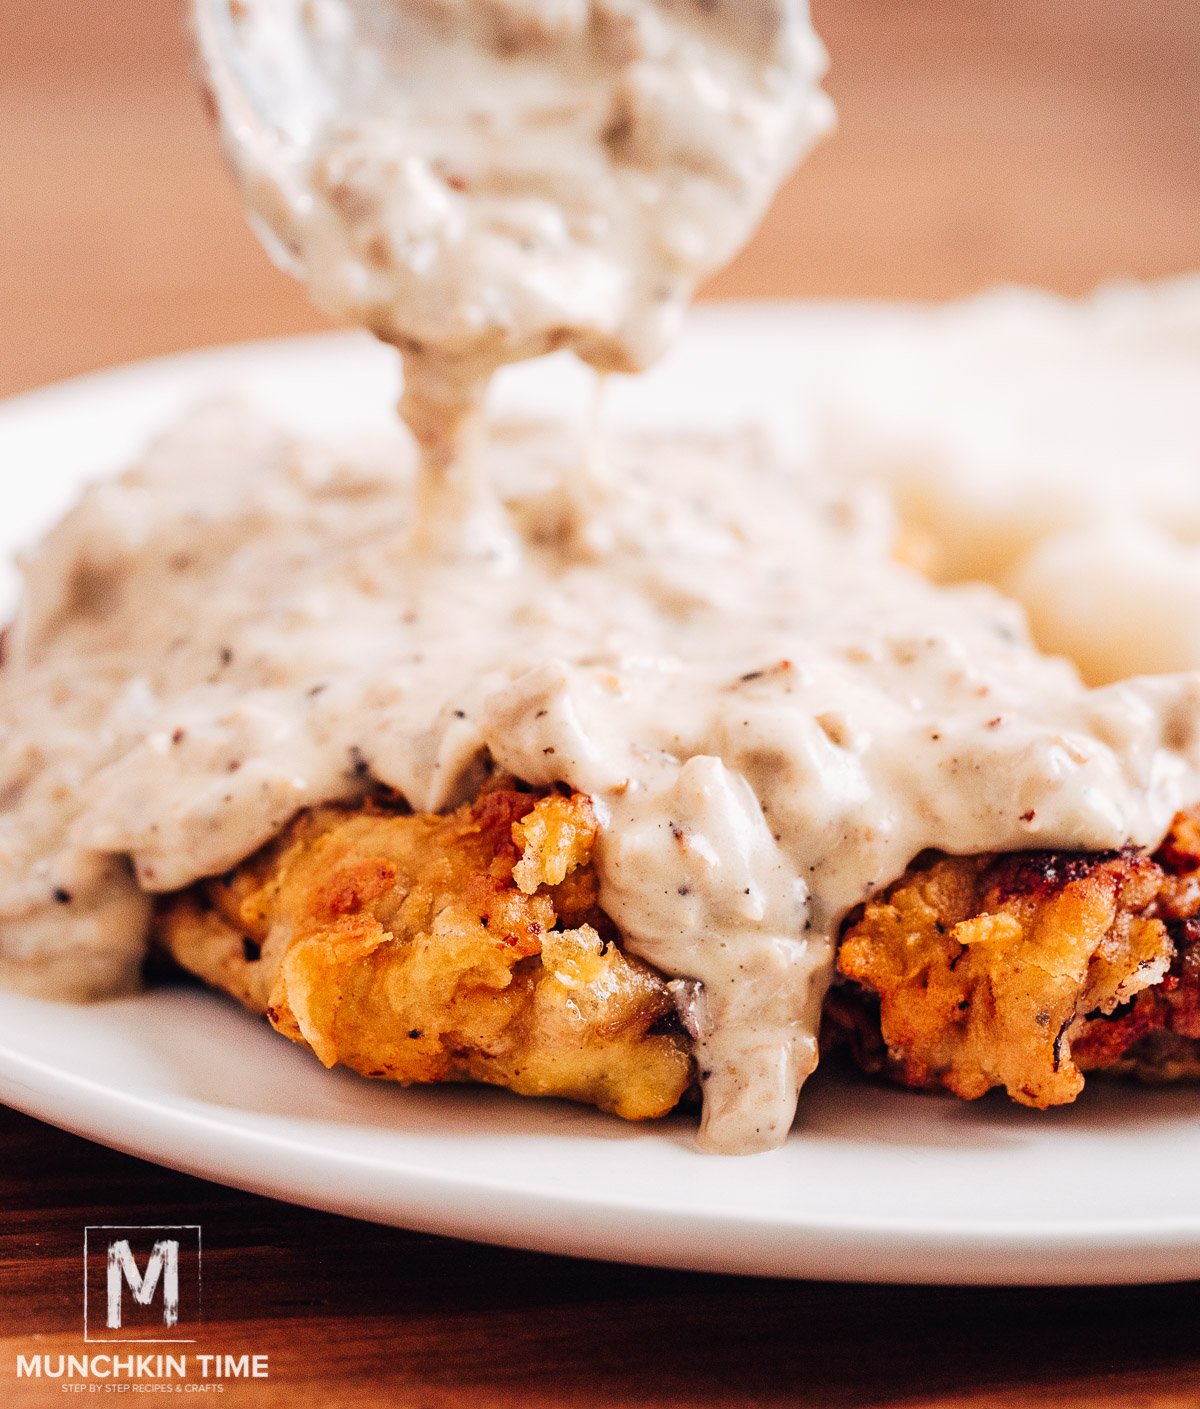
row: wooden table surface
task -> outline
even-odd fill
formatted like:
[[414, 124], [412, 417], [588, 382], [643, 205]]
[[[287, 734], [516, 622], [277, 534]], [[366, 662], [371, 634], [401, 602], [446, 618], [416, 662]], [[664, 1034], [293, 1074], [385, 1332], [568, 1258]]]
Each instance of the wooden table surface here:
[[[894, 1405], [1200, 1406], [1200, 1297], [1195, 1287], [1043, 1292], [873, 1288], [749, 1281], [611, 1267], [494, 1250], [375, 1228], [275, 1204], [157, 1169], [0, 1110], [0, 1405], [39, 1405], [61, 1399], [58, 1389], [14, 1380], [16, 1353], [80, 1351], [80, 1255], [83, 1224], [200, 1222], [206, 1231], [204, 1340], [216, 1351], [269, 1353], [271, 1380], [228, 1385], [222, 1404], [442, 1407]], [[830, 83], [842, 111], [842, 131], [788, 187], [759, 237], [712, 289], [717, 294], [953, 295], [999, 279], [1023, 279], [1077, 292], [1112, 274], [1155, 276], [1200, 266], [1200, 4], [1177, 0], [813, 0], [836, 63]], [[0, 21], [0, 394], [101, 365], [199, 344], [320, 327], [296, 288], [270, 268], [245, 228], [189, 85], [177, 11], [169, 0], [2, 0]], [[1164, 1171], [1164, 1190], [1129, 1191], [1131, 1197], [1195, 1198]]]

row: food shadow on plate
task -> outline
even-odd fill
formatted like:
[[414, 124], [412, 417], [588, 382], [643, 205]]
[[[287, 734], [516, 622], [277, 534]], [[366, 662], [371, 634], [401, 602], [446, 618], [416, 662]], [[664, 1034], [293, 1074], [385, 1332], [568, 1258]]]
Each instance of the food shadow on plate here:
[[[404, 1088], [341, 1069], [329, 1070], [230, 1000], [198, 984], [159, 977], [156, 985], [134, 1003], [141, 1005], [136, 1030], [143, 1067], [166, 1072], [165, 1090], [211, 1106], [261, 1116], [438, 1136], [476, 1138], [550, 1135], [616, 1141], [655, 1139], [686, 1148], [695, 1147], [696, 1111], [683, 1109], [663, 1121], [636, 1125], [563, 1100], [523, 1098], [503, 1089], [452, 1083]], [[792, 1139], [813, 1142], [932, 1149], [1017, 1147], [1053, 1128], [1075, 1137], [1144, 1129], [1200, 1115], [1200, 1092], [1190, 1089], [1150, 1088], [1123, 1081], [1093, 1079], [1076, 1104], [1040, 1112], [1015, 1105], [998, 1092], [971, 1103], [936, 1093], [906, 1091], [872, 1081], [837, 1057], [827, 1060], [805, 1089]]]
[[1123, 1134], [1200, 1116], [1200, 1089], [1179, 1087], [1150, 1087], [1126, 1080], [1093, 1077], [1075, 1104], [1038, 1111], [1016, 1104], [998, 1090], [976, 1101], [964, 1101], [944, 1092], [906, 1090], [865, 1076], [838, 1054], [827, 1059], [805, 1087], [793, 1135], [817, 1140], [913, 1148], [994, 1148], [1019, 1146], [1054, 1129], [1073, 1136]]

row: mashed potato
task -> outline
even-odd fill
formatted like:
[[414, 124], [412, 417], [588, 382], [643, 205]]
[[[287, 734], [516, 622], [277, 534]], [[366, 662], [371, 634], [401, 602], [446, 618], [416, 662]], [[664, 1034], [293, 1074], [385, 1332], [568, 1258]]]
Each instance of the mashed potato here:
[[883, 483], [935, 576], [946, 581], [978, 579], [994, 582], [1025, 607], [1040, 646], [1072, 657], [1091, 684], [1139, 674], [1200, 667], [1200, 628], [1188, 604], [1196, 602], [1200, 575], [1200, 288], [1199, 277], [1143, 287], [1113, 285], [1081, 304], [1030, 291], [1004, 290], [918, 318], [876, 337], [834, 374], [826, 405], [827, 449], [836, 472]]

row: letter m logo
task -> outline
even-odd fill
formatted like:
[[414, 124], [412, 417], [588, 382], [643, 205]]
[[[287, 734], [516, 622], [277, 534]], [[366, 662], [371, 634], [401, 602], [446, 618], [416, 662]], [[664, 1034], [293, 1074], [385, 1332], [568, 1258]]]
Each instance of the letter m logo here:
[[109, 1329], [120, 1329], [122, 1324], [123, 1287], [127, 1285], [136, 1303], [142, 1306], [150, 1306], [161, 1277], [163, 1289], [163, 1324], [169, 1328], [178, 1322], [179, 1302], [179, 1242], [173, 1238], [155, 1241], [144, 1273], [139, 1271], [128, 1239], [109, 1242], [107, 1256], [107, 1309], [106, 1324]]
[[85, 1340], [154, 1343], [192, 1341], [194, 1337], [183, 1332], [183, 1324], [194, 1325], [200, 1317], [200, 1227], [195, 1225], [157, 1226], [90, 1226], [84, 1230], [85, 1269], [84, 1308]]

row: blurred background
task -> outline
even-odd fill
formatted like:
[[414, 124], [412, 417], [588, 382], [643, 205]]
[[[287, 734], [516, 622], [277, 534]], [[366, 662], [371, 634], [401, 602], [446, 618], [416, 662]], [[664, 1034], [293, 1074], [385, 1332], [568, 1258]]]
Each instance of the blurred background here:
[[[713, 295], [950, 296], [999, 280], [1029, 281], [1076, 294], [1111, 275], [1155, 276], [1200, 267], [1200, 3], [1196, 0], [812, 0], [816, 20], [834, 59], [828, 86], [840, 109], [840, 130], [792, 181], [750, 249], [711, 286]], [[190, 79], [180, 0], [0, 0], [0, 394], [111, 363], [200, 344], [300, 331], [323, 326], [295, 284], [273, 270], [246, 227]]]

